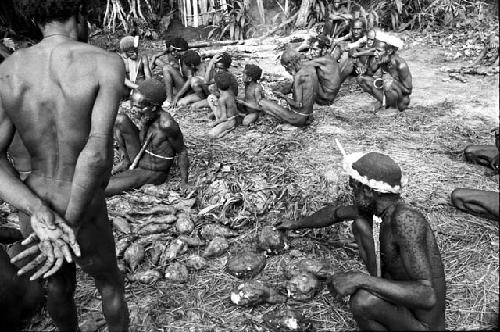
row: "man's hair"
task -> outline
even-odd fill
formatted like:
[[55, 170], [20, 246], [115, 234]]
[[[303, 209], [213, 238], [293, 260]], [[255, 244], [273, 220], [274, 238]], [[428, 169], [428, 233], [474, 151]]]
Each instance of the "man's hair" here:
[[200, 65], [201, 63], [201, 58], [199, 54], [195, 51], [191, 50], [189, 50], [182, 56], [181, 61], [187, 66], [192, 67], [196, 67]]
[[141, 92], [148, 101], [155, 105], [161, 105], [165, 101], [166, 97], [166, 91], [164, 83], [156, 79], [146, 79], [140, 83], [137, 89], [140, 93]]
[[184, 38], [180, 37], [174, 37], [171, 41], [171, 46], [172, 46], [178, 49], [178, 51], [187, 51], [189, 47], [188, 44], [188, 43]]
[[232, 58], [230, 54], [226, 52], [223, 52], [219, 61], [217, 62], [223, 64], [226, 69], [230, 67], [232, 62]]
[[84, 9], [86, 1], [82, 0], [14, 0], [18, 12], [29, 19], [33, 19], [35, 22], [43, 25], [49, 22], [56, 21], [63, 22], [74, 16], [78, 15], [80, 8]]
[[364, 21], [358, 18], [353, 20], [352, 19], [351, 26], [351, 30], [355, 25], [357, 23], [361, 23], [361, 26], [363, 30], [365, 29], [365, 25]]
[[219, 71], [215, 76], [214, 78], [216, 85], [219, 90], [225, 91], [229, 89], [231, 89], [230, 88], [232, 84], [232, 76], [229, 72], [223, 71]]
[[262, 74], [262, 70], [259, 66], [252, 64], [246, 64], [244, 70], [247, 76], [251, 78], [254, 82], [256, 82], [261, 78]]
[[318, 43], [318, 47], [322, 49], [327, 48], [329, 48], [331, 45], [330, 39], [325, 35], [321, 34], [318, 35], [313, 37], [312, 36], [309, 40], [309, 45], [312, 46], [317, 42]]
[[300, 55], [296, 50], [292, 49], [288, 48], [290, 49], [285, 50], [281, 56], [280, 61], [282, 65], [284, 65], [298, 60], [299, 58], [300, 60]]

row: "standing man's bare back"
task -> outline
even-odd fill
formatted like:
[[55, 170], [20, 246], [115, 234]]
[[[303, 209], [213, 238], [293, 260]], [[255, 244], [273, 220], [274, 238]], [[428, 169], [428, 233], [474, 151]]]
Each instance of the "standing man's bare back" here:
[[[73, 229], [81, 249], [81, 256], [77, 261], [84, 271], [94, 277], [103, 302], [103, 309], [110, 331], [126, 330], [128, 326], [128, 314], [124, 296], [123, 281], [117, 266], [112, 230], [109, 223], [104, 196], [104, 189], [108, 181], [113, 160], [112, 131], [121, 96], [125, 72], [123, 63], [118, 55], [112, 55], [98, 48], [75, 41], [79, 31], [78, 26], [82, 21], [86, 22], [81, 3], [77, 0], [69, 1], [50, 7], [46, 0], [42, 4], [33, 2], [32, 6], [47, 6], [45, 15], [40, 22], [44, 39], [35, 46], [19, 51], [7, 59], [0, 68], [0, 153], [2, 160], [16, 130], [30, 154], [32, 171], [24, 184], [6, 170], [4, 162], [0, 171], [0, 181], [4, 185], [0, 190], [0, 197], [20, 209], [21, 229], [25, 237], [32, 232], [33, 218], [39, 206], [44, 206], [46, 213], [52, 213], [52, 217], [63, 221]], [[60, 330], [77, 330], [78, 323], [73, 295], [76, 285], [75, 264], [65, 264], [59, 269], [60, 260], [54, 268], [57, 272], [48, 279], [48, 294], [47, 303], [49, 313]], [[28, 270], [45, 261], [42, 254], [23, 270]], [[71, 17], [63, 18], [68, 12], [72, 13]]]

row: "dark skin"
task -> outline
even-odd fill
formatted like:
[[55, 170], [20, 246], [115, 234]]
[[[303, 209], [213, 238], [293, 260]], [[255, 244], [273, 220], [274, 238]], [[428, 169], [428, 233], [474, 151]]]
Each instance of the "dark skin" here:
[[[122, 162], [113, 169], [113, 174], [105, 191], [105, 196], [112, 196], [130, 190], [138, 188], [145, 184], [160, 184], [165, 182], [173, 162], [173, 157], [177, 155], [180, 169], [182, 185], [188, 186], [188, 173], [189, 163], [187, 150], [184, 144], [184, 140], [179, 125], [168, 112], [164, 112], [159, 105], [152, 104], [141, 92], [136, 90], [133, 94], [131, 100], [133, 107], [137, 108], [142, 114], [143, 127], [140, 131], [130, 119], [124, 114], [118, 115], [115, 127], [115, 135], [122, 158]], [[139, 158], [135, 169], [129, 169], [146, 141], [148, 142], [146, 149]], [[154, 154], [171, 159], [163, 159], [148, 153], [148, 151]]]
[[220, 94], [219, 101], [219, 105], [220, 117], [212, 124], [213, 128], [209, 131], [209, 136], [215, 138], [220, 138], [231, 129], [236, 126], [236, 121], [235, 117], [237, 113], [237, 108], [236, 99], [232, 89], [230, 88], [223, 90], [219, 86]]
[[18, 267], [10, 262], [11, 257], [21, 251], [23, 247], [16, 243], [11, 249], [12, 255], [8, 254], [2, 245], [12, 244], [23, 239], [22, 233], [16, 229], [0, 226], [0, 310], [2, 321], [2, 328], [8, 331], [22, 329], [22, 324], [24, 320], [31, 318], [36, 311], [41, 307], [44, 301], [44, 293], [39, 281], [30, 281], [27, 276], [17, 276]]
[[[500, 217], [499, 206], [500, 196], [499, 192], [462, 188], [456, 188], [451, 195], [451, 203], [457, 208], [465, 212], [481, 216], [498, 221]], [[467, 161], [473, 162], [485, 166], [493, 168], [498, 173], [498, 166], [500, 142], [500, 137], [499, 128], [495, 128], [495, 146], [479, 145], [467, 146], [464, 152]]]
[[264, 91], [262, 85], [255, 80], [251, 77], [245, 72], [244, 73], [243, 79], [245, 83], [245, 100], [237, 100], [238, 104], [245, 108], [247, 115], [246, 113], [245, 117], [242, 122], [243, 126], [247, 126], [256, 121], [259, 117], [260, 105], [261, 100], [264, 99]]
[[[206, 87], [205, 83], [203, 79], [206, 71], [206, 65], [202, 63], [197, 66], [188, 66], [184, 64], [181, 65], [182, 71], [186, 76], [184, 82], [182, 86], [178, 91], [172, 101], [172, 107], [176, 107], [179, 101], [179, 106], [186, 106], [199, 101], [205, 98], [207, 94]], [[167, 100], [170, 100], [168, 96], [168, 88], [167, 91]]]
[[[41, 26], [43, 35], [48, 37], [32, 47], [20, 50], [6, 60], [0, 67], [0, 183], [0, 197], [18, 208], [22, 234], [26, 238], [33, 230], [36, 237], [30, 236], [24, 244], [40, 238], [42, 246], [36, 244], [17, 258], [42, 253], [22, 268], [17, 274], [39, 269], [32, 278], [43, 275], [48, 278], [47, 299], [47, 309], [58, 329], [66, 331], [76, 331], [78, 327], [77, 311], [73, 296], [76, 285], [76, 265], [72, 262], [73, 258], [84, 271], [94, 278], [96, 286], [101, 295], [103, 311], [110, 331], [122, 331], [128, 329], [128, 312], [124, 297], [123, 281], [116, 261], [113, 235], [106, 209], [104, 190], [109, 178], [112, 164], [112, 130], [122, 93], [125, 71], [122, 59], [101, 49], [77, 41], [79, 22], [86, 17], [80, 15], [64, 21], [53, 21]], [[32, 172], [24, 183], [14, 176], [7, 161], [6, 152], [13, 138], [16, 128], [30, 155]], [[72, 245], [73, 252], [78, 256], [65, 258], [63, 243], [73, 243], [68, 234], [74, 234], [81, 253]]]
[[[287, 230], [294, 229], [326, 227], [347, 220], [355, 220], [353, 224], [353, 232], [360, 251], [360, 255], [370, 274], [354, 271], [337, 273], [328, 283], [331, 291], [340, 296], [350, 295], [350, 305], [355, 319], [362, 330], [445, 330], [445, 286], [444, 271], [440, 254], [435, 238], [424, 216], [419, 212], [409, 207], [401, 201], [399, 195], [380, 194], [356, 181], [352, 181], [355, 206], [329, 206], [313, 214], [298, 221], [288, 221], [278, 225], [277, 228]], [[377, 215], [383, 220], [380, 230], [381, 267], [382, 277], [376, 277], [376, 257], [373, 242], [372, 215]]]
[[[412, 76], [406, 61], [396, 54], [395, 49], [382, 42], [377, 42], [375, 46], [376, 51], [375, 60], [373, 64], [379, 67], [383, 75], [384, 85], [380, 88], [375, 87], [374, 82], [376, 78], [369, 76], [363, 76], [358, 78], [358, 82], [363, 89], [378, 100], [373, 106], [373, 110], [376, 111], [384, 107], [392, 107], [397, 108], [400, 112], [408, 108], [413, 87], [412, 80]], [[375, 72], [374, 68], [370, 71]], [[385, 106], [384, 103], [384, 96], [385, 98]]]
[[126, 57], [124, 61], [125, 66], [128, 76], [125, 80], [125, 85], [131, 89], [135, 89], [139, 86], [136, 84], [145, 79], [150, 79], [152, 76], [147, 55], [140, 56], [140, 62], [139, 67], [137, 71], [137, 75], [136, 79], [132, 81], [130, 76], [132, 68], [130, 66], [128, 59], [134, 62], [138, 62], [139, 56], [138, 49], [134, 48], [126, 51], [124, 53]]

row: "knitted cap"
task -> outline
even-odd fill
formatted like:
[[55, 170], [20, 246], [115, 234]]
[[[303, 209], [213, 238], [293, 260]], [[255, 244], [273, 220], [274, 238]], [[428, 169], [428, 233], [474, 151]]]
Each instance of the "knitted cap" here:
[[383, 193], [401, 193], [402, 187], [406, 184], [406, 180], [403, 178], [402, 171], [398, 164], [391, 158], [387, 155], [376, 152], [370, 152], [366, 154], [358, 153], [345, 156], [344, 158], [343, 167], [347, 174], [356, 180], [362, 183], [376, 191]]
[[299, 53], [295, 50], [290, 48], [287, 48], [283, 53], [280, 60], [282, 65], [288, 64], [289, 63], [300, 57]]
[[165, 85], [161, 81], [154, 79], [148, 79], [141, 82], [138, 87], [137, 90], [143, 94], [146, 99], [152, 103], [157, 105], [161, 105], [165, 101], [166, 97], [166, 92]]
[[139, 37], [137, 36], [124, 36], [120, 41], [120, 50], [125, 51], [132, 50], [130, 49], [138, 48], [139, 44]]

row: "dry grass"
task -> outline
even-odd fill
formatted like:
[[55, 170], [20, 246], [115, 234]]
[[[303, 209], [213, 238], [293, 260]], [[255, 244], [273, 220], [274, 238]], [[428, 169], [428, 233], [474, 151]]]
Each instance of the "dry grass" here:
[[[340, 171], [340, 156], [335, 147], [334, 138], [339, 138], [348, 152], [373, 150], [387, 153], [399, 162], [410, 179], [404, 197], [407, 202], [424, 212], [437, 238], [445, 266], [447, 287], [446, 310], [446, 327], [453, 330], [490, 329], [497, 327], [498, 311], [499, 258], [498, 253], [498, 223], [462, 213], [449, 205], [449, 195], [456, 186], [494, 190], [498, 189], [498, 182], [485, 168], [464, 163], [460, 150], [469, 143], [490, 143], [489, 125], [476, 122], [472, 125], [457, 121], [453, 111], [456, 105], [447, 101], [428, 106], [415, 105], [410, 111], [395, 115], [374, 115], [359, 109], [371, 100], [349, 83], [343, 87], [335, 105], [316, 109], [315, 122], [309, 128], [286, 131], [276, 127], [276, 120], [260, 118], [258, 125], [250, 128], [238, 127], [221, 140], [215, 141], [206, 138], [207, 127], [204, 114], [183, 111], [176, 114], [188, 144], [191, 162], [191, 178], [199, 184], [197, 210], [206, 207], [208, 185], [216, 179], [224, 179], [229, 185], [231, 194], [244, 197], [239, 201], [229, 205], [221, 217], [222, 208], [196, 221], [198, 225], [210, 221], [228, 222], [239, 216], [244, 223], [238, 223], [242, 235], [232, 242], [231, 252], [253, 245], [253, 239], [262, 225], [310, 214], [333, 200], [342, 203], [350, 200], [345, 176]], [[161, 280], [152, 286], [127, 281], [126, 292], [132, 320], [132, 330], [147, 331], [262, 331], [261, 319], [263, 314], [274, 309], [276, 305], [265, 305], [254, 308], [238, 308], [229, 301], [230, 292], [240, 281], [223, 271], [227, 256], [211, 260], [207, 269], [191, 274], [186, 284], [176, 284]], [[364, 269], [357, 252], [349, 248], [337, 248], [328, 243], [334, 240], [350, 238], [349, 225], [342, 224], [325, 229], [292, 234], [291, 249], [315, 256], [330, 259], [338, 271]], [[356, 327], [345, 301], [333, 298], [325, 289], [313, 301], [306, 303], [287, 303], [313, 320], [318, 331], [352, 330]], [[264, 215], [250, 214], [247, 193], [258, 173], [273, 189], [266, 192], [272, 202]], [[87, 313], [101, 310], [92, 279], [79, 272], [79, 285], [76, 296], [81, 320]], [[285, 281], [280, 267], [291, 256], [287, 254], [269, 257], [266, 268], [258, 278], [279, 288]], [[31, 326], [37, 329], [53, 329], [44, 312]], [[168, 186], [175, 187], [179, 174], [175, 167]], [[219, 170], [224, 165], [230, 166], [228, 173]], [[198, 252], [191, 248], [188, 254]]]

